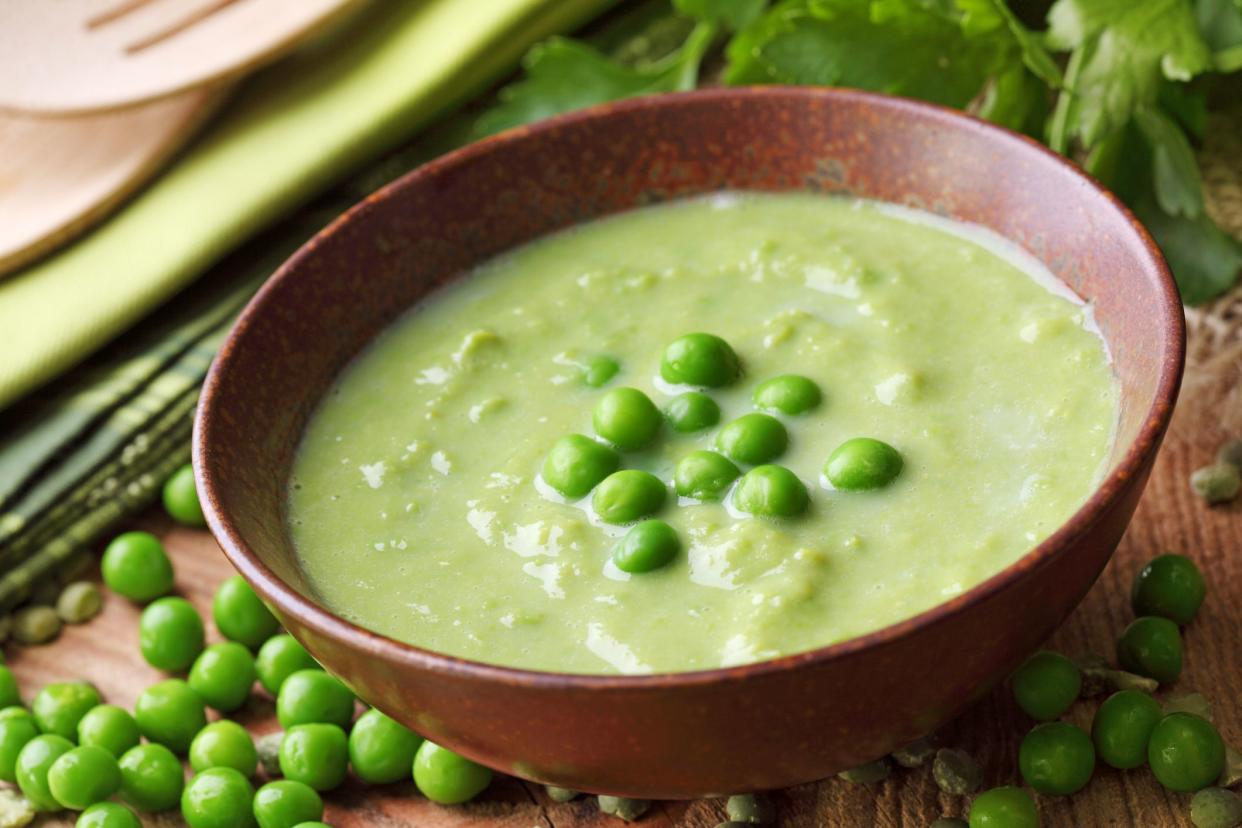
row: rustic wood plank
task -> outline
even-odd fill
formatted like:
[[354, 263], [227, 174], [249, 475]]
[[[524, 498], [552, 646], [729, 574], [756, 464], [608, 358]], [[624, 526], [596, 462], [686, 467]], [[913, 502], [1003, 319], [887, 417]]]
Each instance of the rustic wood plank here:
[[[1238, 635], [1242, 624], [1242, 503], [1210, 511], [1195, 499], [1185, 483], [1191, 469], [1207, 461], [1221, 434], [1184, 433], [1175, 426], [1132, 526], [1106, 573], [1050, 643], [1068, 654], [1092, 651], [1110, 656], [1118, 634], [1129, 620], [1128, 591], [1130, 580], [1143, 561], [1164, 550], [1176, 550], [1192, 556], [1202, 565], [1211, 588], [1203, 613], [1186, 632], [1186, 670], [1174, 693], [1201, 692], [1215, 703], [1216, 720], [1227, 740], [1242, 744], [1242, 708], [1236, 702], [1242, 667]], [[588, 828], [622, 824], [600, 814], [588, 797], [566, 805], [550, 802], [538, 787], [503, 778], [479, 802], [457, 808], [441, 808], [422, 799], [410, 783], [371, 789], [352, 782], [328, 796], [328, 822], [340, 828], [415, 826], [422, 828]], [[129, 707], [142, 688], [161, 676], [142, 662], [137, 645], [137, 608], [110, 594], [103, 615], [86, 625], [68, 629], [53, 646], [25, 649], [9, 646], [10, 662], [28, 696], [44, 683], [82, 675], [96, 682], [109, 700]], [[804, 828], [828, 826], [920, 828], [939, 816], [964, 813], [966, 799], [941, 795], [926, 769], [899, 772], [880, 785], [864, 787], [833, 780], [776, 793], [781, 826]], [[1187, 797], [1165, 793], [1145, 769], [1124, 773], [1101, 768], [1086, 791], [1068, 799], [1039, 798], [1045, 827], [1187, 826]], [[1021, 736], [1030, 725], [1002, 687], [940, 733], [937, 741], [969, 749], [984, 762], [989, 786], [1017, 781], [1016, 753]], [[178, 590], [207, 613], [213, 588], [231, 571], [208, 534], [177, 528], [155, 513], [139, 523], [163, 537], [175, 560]], [[722, 801], [659, 804], [640, 824], [645, 827], [712, 828], [725, 817]], [[257, 734], [275, 729], [272, 700], [258, 691], [240, 717]], [[1088, 727], [1095, 703], [1079, 702], [1069, 718]], [[69, 826], [71, 821], [48, 817], [40, 825]], [[180, 820], [167, 816], [149, 824], [176, 825]]]

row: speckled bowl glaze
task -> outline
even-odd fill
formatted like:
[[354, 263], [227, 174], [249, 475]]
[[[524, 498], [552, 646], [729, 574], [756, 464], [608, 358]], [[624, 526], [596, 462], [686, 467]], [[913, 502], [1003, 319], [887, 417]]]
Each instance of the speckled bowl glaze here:
[[[772, 88], [711, 91], [633, 100], [563, 117], [483, 141], [420, 168], [358, 205], [302, 248], [270, 279], [241, 316], [207, 379], [197, 416], [194, 457], [207, 522], [229, 558], [311, 653], [364, 699], [437, 742], [506, 773], [580, 790], [652, 798], [680, 798], [773, 788], [816, 779], [874, 758], [932, 730], [968, 706], [1044, 640], [1086, 593], [1112, 553], [1135, 509], [1175, 403], [1184, 357], [1184, 315], [1167, 267], [1147, 233], [1116, 199], [1069, 164], [1033, 141], [942, 108], [843, 89]], [[649, 203], [721, 189], [818, 190], [906, 204], [990, 228], [1025, 247], [1093, 305], [1122, 386], [1120, 424], [1110, 472], [1089, 501], [1059, 530], [1009, 568], [945, 604], [891, 627], [830, 647], [742, 667], [640, 677], [586, 676], [522, 671], [456, 659], [381, 637], [339, 618], [310, 600], [285, 524], [285, 486], [299, 435], [319, 398], [345, 364], [392, 320], [431, 291], [501, 251], [580, 221]]]

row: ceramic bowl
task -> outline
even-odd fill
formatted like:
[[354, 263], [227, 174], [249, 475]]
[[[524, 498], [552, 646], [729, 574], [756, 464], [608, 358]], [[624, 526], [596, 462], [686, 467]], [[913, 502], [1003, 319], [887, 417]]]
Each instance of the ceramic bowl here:
[[[1167, 267], [1146, 231], [1115, 198], [1064, 160], [1033, 141], [951, 111], [911, 101], [844, 90], [775, 87], [710, 91], [632, 100], [570, 115], [487, 139], [424, 166], [365, 200], [305, 245], [268, 281], [241, 316], [207, 379], [197, 415], [194, 458], [208, 525], [232, 562], [311, 653], [367, 701], [437, 742], [505, 773], [583, 791], [652, 798], [680, 798], [773, 788], [818, 779], [884, 754], [948, 721], [999, 681], [1056, 628], [1096, 580], [1132, 516], [1175, 403], [1184, 357], [1184, 315]], [[1120, 380], [1120, 417], [1111, 468], [1095, 493], [1063, 526], [1014, 564], [952, 600], [891, 627], [833, 646], [746, 666], [700, 672], [641, 676], [588, 676], [524, 671], [461, 660], [401, 643], [351, 624], [311, 601], [285, 523], [285, 487], [298, 439], [317, 402], [344, 365], [396, 317], [431, 291], [502, 251], [578, 222], [642, 205], [722, 189], [837, 193], [909, 205], [990, 228], [1032, 252], [1093, 307]]]

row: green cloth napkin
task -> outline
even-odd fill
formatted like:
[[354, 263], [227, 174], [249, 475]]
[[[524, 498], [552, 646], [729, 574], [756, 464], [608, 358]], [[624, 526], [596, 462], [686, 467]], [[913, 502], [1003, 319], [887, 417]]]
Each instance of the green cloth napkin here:
[[389, 149], [450, 106], [467, 100], [514, 66], [526, 48], [541, 37], [573, 27], [614, 0], [387, 0], [373, 5], [340, 32], [297, 53], [246, 83], [215, 125], [165, 173], [100, 228], [49, 259], [0, 282], [0, 408], [82, 359], [194, 278], [242, 240], [304, 201], [351, 169]]

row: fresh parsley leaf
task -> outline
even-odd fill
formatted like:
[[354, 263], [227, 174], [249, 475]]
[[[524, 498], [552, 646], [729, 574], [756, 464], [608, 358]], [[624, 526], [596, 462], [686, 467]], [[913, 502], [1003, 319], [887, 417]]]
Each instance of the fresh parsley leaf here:
[[1039, 138], [1049, 111], [1047, 89], [1039, 78], [1026, 71], [1020, 63], [1015, 67], [993, 79], [986, 88], [976, 113], [980, 117], [1005, 127]]
[[810, 0], [782, 4], [733, 41], [729, 50], [730, 65], [725, 78], [730, 83], [768, 82], [853, 87], [914, 97], [962, 108], [980, 92], [987, 78], [1004, 62], [1004, 48], [996, 38], [965, 38], [958, 22], [914, 0], [884, 0], [878, 4], [851, 0]]
[[1230, 290], [1242, 275], [1242, 243], [1219, 228], [1205, 212], [1194, 218], [1171, 215], [1152, 200], [1143, 200], [1131, 205], [1153, 236], [1167, 259], [1177, 282], [1184, 302], [1194, 305], [1208, 301]]
[[[1202, 37], [1211, 49], [1217, 53], [1242, 46], [1242, 4], [1233, 0], [1195, 0], [1194, 4], [1195, 14]], [[1217, 54], [1218, 64], [1221, 56]]]
[[643, 68], [631, 68], [612, 60], [591, 46], [569, 38], [553, 37], [533, 47], [523, 60], [524, 78], [500, 90], [497, 104], [476, 120], [475, 131], [479, 137], [591, 105], [654, 93], [692, 89], [696, 86], [700, 64], [715, 35], [715, 25], [700, 22], [680, 48], [662, 60]]
[[1088, 150], [1103, 137], [1124, 125], [1137, 110], [1155, 102], [1160, 78], [1185, 81], [1211, 67], [1211, 52], [1200, 34], [1192, 8], [1186, 0], [1058, 0], [1049, 12], [1048, 42], [1055, 47], [1075, 50], [1079, 59], [1070, 93], [1075, 100], [1059, 109], [1067, 136], [1077, 136]]
[[768, 0], [673, 0], [673, 5], [680, 14], [705, 22], [719, 24], [733, 31], [741, 30], [750, 24], [760, 16], [768, 4]]
[[1038, 36], [1025, 27], [1003, 0], [956, 0], [956, 5], [963, 13], [962, 27], [967, 35], [990, 33], [1004, 26], [1020, 51], [1023, 62], [1034, 75], [1054, 88], [1062, 85], [1063, 79], [1059, 68]]
[[1204, 210], [1204, 194], [1200, 172], [1192, 149], [1181, 128], [1156, 108], [1144, 108], [1135, 112], [1135, 122], [1151, 148], [1152, 166], [1152, 178], [1155, 200], [1163, 211], [1173, 216], [1198, 217]]

